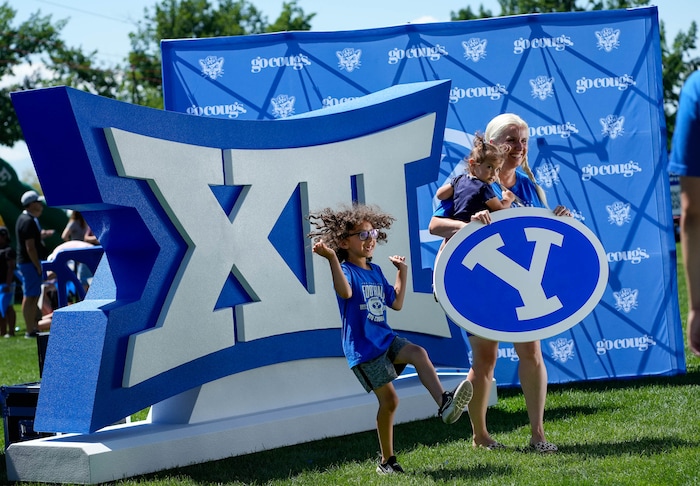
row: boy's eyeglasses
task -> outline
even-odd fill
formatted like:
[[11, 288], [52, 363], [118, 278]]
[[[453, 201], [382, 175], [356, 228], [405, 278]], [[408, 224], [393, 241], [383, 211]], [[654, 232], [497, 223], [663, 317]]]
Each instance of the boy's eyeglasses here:
[[361, 241], [365, 241], [369, 238], [377, 239], [379, 233], [379, 229], [373, 229], [371, 230], [366, 230], [355, 233], [351, 233], [347, 235], [349, 237], [357, 235]]

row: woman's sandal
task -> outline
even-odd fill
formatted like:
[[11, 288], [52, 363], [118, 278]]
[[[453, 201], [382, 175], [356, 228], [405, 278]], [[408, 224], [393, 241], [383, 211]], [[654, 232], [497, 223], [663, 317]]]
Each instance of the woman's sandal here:
[[553, 453], [559, 451], [556, 445], [550, 442], [546, 441], [541, 441], [534, 444], [529, 445], [530, 450], [540, 453]]
[[496, 441], [493, 441], [495, 442], [489, 444], [479, 445], [473, 444], [473, 448], [483, 449], [491, 451], [496, 450], [503, 450], [508, 448], [503, 444]]

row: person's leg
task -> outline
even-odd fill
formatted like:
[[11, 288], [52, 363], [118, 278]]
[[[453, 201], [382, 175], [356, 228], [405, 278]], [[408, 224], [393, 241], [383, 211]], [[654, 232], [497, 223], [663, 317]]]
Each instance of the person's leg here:
[[700, 357], [700, 310], [689, 309], [687, 323], [687, 335], [688, 345], [692, 353]]
[[381, 459], [376, 469], [379, 474], [402, 473], [404, 472], [395, 457], [393, 447], [393, 433], [394, 415], [399, 403], [399, 399], [392, 382], [398, 375], [403, 367], [394, 365], [393, 361], [397, 353], [408, 341], [396, 338], [386, 352], [375, 359], [367, 361], [353, 367], [352, 370], [367, 392], [373, 391], [379, 402], [379, 406], [376, 419], [378, 436], [381, 452]]
[[27, 335], [35, 335], [37, 329], [37, 325], [39, 314], [38, 303], [41, 292], [41, 277], [36, 271], [35, 267], [31, 263], [19, 264], [19, 269], [22, 279], [23, 290], [22, 311], [25, 322]]
[[16, 313], [13, 305], [10, 305], [6, 314], [8, 325], [8, 332], [10, 336], [14, 336], [15, 334], [16, 320]]
[[398, 364], [409, 364], [415, 367], [417, 373], [422, 384], [429, 391], [439, 408], [442, 404], [442, 395], [444, 390], [433, 365], [425, 349], [420, 346], [411, 343], [404, 346], [398, 353], [394, 362]]
[[11, 318], [10, 313], [15, 313], [12, 305], [14, 298], [14, 285], [3, 285], [0, 288], [0, 308], [2, 311], [0, 314], [0, 336], [10, 337], [14, 332], [14, 322], [10, 322]]
[[26, 325], [26, 330], [27, 334], [32, 334], [36, 332], [36, 326], [38, 321], [37, 316], [39, 312], [38, 305], [39, 296], [24, 296], [22, 303], [22, 311], [23, 315]]
[[525, 401], [531, 428], [531, 445], [546, 441], [543, 424], [544, 413], [547, 389], [547, 373], [542, 354], [540, 341], [524, 343], [513, 343], [519, 358], [519, 377]]
[[379, 407], [377, 415], [377, 429], [381, 453], [382, 457], [380, 462], [384, 463], [392, 456], [394, 456], [393, 443], [393, 432], [394, 416], [398, 405], [399, 399], [391, 382], [374, 390], [374, 392], [377, 397], [379, 403]]
[[472, 352], [472, 365], [467, 377], [473, 385], [473, 396], [469, 404], [468, 408], [473, 434], [473, 446], [490, 446], [496, 442], [491, 438], [487, 428], [486, 417], [487, 410], [498, 351], [498, 342], [471, 335], [469, 339]]
[[680, 228], [680, 239], [686, 283], [688, 300], [687, 331], [688, 346], [693, 354], [700, 356], [700, 256], [697, 251], [700, 240], [700, 177], [682, 176], [680, 180], [681, 191], [680, 196], [681, 209]]
[[431, 395], [438, 406], [438, 414], [445, 424], [452, 424], [458, 421], [472, 397], [472, 384], [466, 379], [456, 387], [454, 391], [445, 392], [434, 367], [425, 349], [420, 346], [409, 343], [404, 346], [394, 358], [394, 363], [401, 364], [410, 364], [414, 366], [421, 382]]
[[16, 313], [13, 305], [11, 304], [6, 311], [5, 319], [7, 326], [7, 332], [3, 335], [13, 337], [15, 336], [16, 318]]

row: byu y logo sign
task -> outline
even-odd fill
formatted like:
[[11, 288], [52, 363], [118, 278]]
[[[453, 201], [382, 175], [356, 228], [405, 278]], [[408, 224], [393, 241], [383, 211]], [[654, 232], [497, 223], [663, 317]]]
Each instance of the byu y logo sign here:
[[454, 322], [474, 334], [497, 341], [524, 342], [544, 339], [563, 332], [578, 323], [590, 313], [602, 297], [608, 278], [608, 266], [605, 253], [600, 242], [588, 228], [573, 218], [555, 217], [549, 210], [534, 208], [517, 208], [493, 213], [491, 225], [471, 223], [449, 240], [438, 260], [435, 271], [435, 289], [439, 300], [448, 315]]

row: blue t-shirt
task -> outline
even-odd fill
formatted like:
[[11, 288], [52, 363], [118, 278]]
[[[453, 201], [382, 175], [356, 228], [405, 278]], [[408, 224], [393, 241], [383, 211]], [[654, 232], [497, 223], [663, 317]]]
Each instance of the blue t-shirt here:
[[676, 123], [672, 140], [672, 149], [668, 171], [675, 175], [700, 177], [700, 146], [698, 145], [700, 137], [700, 71], [695, 71], [686, 81], [681, 91], [679, 104], [676, 117]]
[[387, 324], [386, 313], [386, 307], [392, 305], [396, 297], [395, 288], [389, 284], [378, 265], [369, 263], [371, 270], [366, 270], [346, 261], [341, 264], [342, 270], [352, 289], [352, 296], [348, 299], [338, 298], [342, 322], [342, 342], [344, 353], [351, 368], [359, 364], [378, 357], [388, 349], [396, 334]]
[[[508, 189], [518, 197], [520, 201], [516, 201], [513, 206], [517, 206], [545, 208], [545, 206], [540, 199], [535, 185], [526, 174], [518, 170], [515, 170], [516, 181], [513, 187]], [[500, 186], [497, 182], [492, 185], [497, 196], [502, 200], [502, 191]]]

